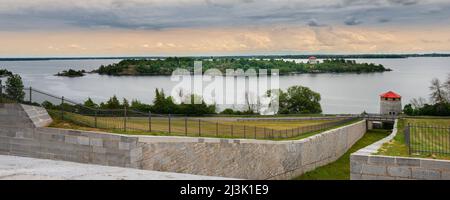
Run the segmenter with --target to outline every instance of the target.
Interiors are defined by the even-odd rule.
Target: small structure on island
[[[401,100],[401,96],[394,92],[390,91],[380,95],[380,114],[383,115],[394,115],[394,116],[399,114],[402,113],[402,107]]]
[[[319,62],[316,57],[312,56],[308,58],[308,64],[314,64],[312,65],[317,64],[319,63]]]

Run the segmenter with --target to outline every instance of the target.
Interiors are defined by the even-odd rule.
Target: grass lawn
[[[277,130],[282,130],[292,128],[302,127],[314,125],[321,124],[334,121],[339,121],[337,120],[288,120],[284,121],[280,120],[259,120],[257,121],[236,121],[232,122],[228,121],[221,122],[221,123],[226,124],[243,125],[242,126],[246,125],[247,126],[253,126],[269,128]]]
[[[342,156],[336,161],[327,165],[318,168],[312,171],[306,173],[294,179],[296,180],[350,180],[350,154],[359,150],[360,149],[365,147],[389,135],[392,132],[389,130],[370,130],[358,141]]]
[[[337,126],[329,127],[320,131],[316,131],[306,127],[330,122],[339,121],[339,119],[333,120],[305,120],[285,121],[281,120],[271,121],[241,121],[225,120],[213,122],[211,121],[200,120],[197,118],[190,118],[185,121],[185,118],[172,118],[170,121],[171,126],[170,135],[168,126],[169,122],[168,118],[156,117],[152,117],[151,122],[151,132],[150,130],[148,117],[128,117],[126,121],[127,130],[124,129],[125,123],[123,117],[97,117],[97,121],[93,116],[88,116],[65,112],[64,115],[64,121],[60,120],[61,113],[58,111],[48,111],[55,121],[49,126],[59,128],[99,131],[136,135],[151,135],[207,137],[232,138],[248,138],[280,140],[289,139],[301,139],[324,131],[330,129],[356,122],[358,120],[353,120]],[[297,137],[297,130],[302,132]],[[268,137],[271,133],[275,137]]]
[[[416,153],[409,155],[408,147],[405,142],[404,128],[408,124],[414,125],[418,125],[439,126],[450,127],[450,119],[448,118],[406,118],[398,120],[398,130],[397,134],[393,140],[383,145],[377,154],[380,155],[396,156],[411,157],[436,158],[434,159],[450,159],[450,155],[439,155],[431,153]],[[434,134],[431,130],[423,129],[421,134],[429,136],[425,137],[421,137],[420,140],[417,140],[416,145],[424,145],[425,147],[428,145],[437,145],[433,141],[432,135]],[[448,133],[444,133],[448,138],[450,135]]]

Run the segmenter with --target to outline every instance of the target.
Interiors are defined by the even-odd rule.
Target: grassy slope
[[[94,123],[94,118],[90,116],[86,116],[70,113],[65,113],[65,119],[71,119],[77,122],[82,122],[83,125],[60,120],[59,113],[50,111],[50,114],[55,121],[49,127],[93,131],[101,131],[115,133],[134,135],[148,135],[171,136],[185,136],[184,129],[184,119],[172,119],[172,133],[167,133],[167,119],[163,120],[154,118],[152,121],[152,132],[142,131],[148,129],[148,119],[144,118],[130,118],[127,122],[127,131],[123,131],[123,118],[98,117],[97,124],[102,127],[110,127],[108,128],[92,128]],[[242,129],[236,129],[233,137],[229,134],[228,125],[242,125],[262,127],[277,129],[283,129],[295,127],[301,127],[330,122],[330,120],[305,120],[303,121],[277,121],[273,122],[261,121],[237,122],[221,121],[220,132],[218,136],[220,138],[243,138]],[[202,123],[202,137],[217,137],[215,133],[216,130],[215,123]],[[305,138],[326,131],[324,130],[320,131],[308,132],[297,137],[293,137],[273,139],[265,138],[269,140],[296,140]],[[198,121],[188,121],[188,136],[197,137]],[[356,119],[340,125],[332,127],[326,130],[332,129],[351,124],[360,120]],[[252,138],[253,128],[248,128],[247,138]],[[260,134],[259,135],[258,139],[263,139]],[[289,137],[292,132],[288,132]],[[85,125],[89,123],[89,127]]]
[[[348,180],[350,177],[350,154],[375,142],[389,135],[391,131],[385,130],[370,130],[358,141],[351,147],[349,151],[348,151],[336,161],[327,165],[318,168],[312,171],[306,173],[294,179],[298,180]]]
[[[383,145],[380,150],[377,154],[381,155],[396,156],[410,157],[406,143],[405,145],[404,128],[407,123],[413,124],[423,124],[437,126],[450,126],[450,119],[441,119],[437,118],[433,119],[423,118],[406,118],[404,119],[400,119],[398,123],[398,132],[396,136],[395,136],[393,140]],[[450,159],[450,156],[435,155],[427,154],[422,154],[420,155],[412,155],[415,157],[438,158],[439,159]]]

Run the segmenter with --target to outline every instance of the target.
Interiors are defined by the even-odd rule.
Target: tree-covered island
[[[371,63],[358,63],[354,60],[336,59],[328,59],[316,64],[302,63],[296,63],[293,61],[289,61],[278,59],[259,59],[237,58],[223,58],[221,59],[203,59],[203,71],[214,68],[220,70],[224,75],[227,68],[228,69],[240,69],[244,70],[253,69],[257,70],[262,69],[279,69],[280,75],[284,75],[306,73],[366,73],[391,71],[383,66]],[[104,75],[125,76],[156,75],[171,75],[173,71],[179,68],[186,69],[191,72],[193,71],[195,58],[181,57],[170,57],[165,59],[126,59],[116,63],[105,66],[101,66],[92,72]]]
[[[85,72],[86,74],[85,70],[78,70],[68,69],[70,70],[65,70],[56,74],[56,76],[60,76],[73,77],[80,77],[84,76]]]

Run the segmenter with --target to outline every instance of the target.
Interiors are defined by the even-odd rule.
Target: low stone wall
[[[397,120],[394,125],[394,129],[391,135],[375,143],[352,154],[350,158],[351,172],[351,180],[450,180],[450,161],[446,160],[440,160],[419,158],[399,157],[392,156],[372,155],[377,152],[381,145],[393,139],[397,133]]]
[[[118,135],[110,134],[49,128],[43,126],[51,123],[51,119],[45,109],[37,107],[13,104],[3,104],[0,110],[0,154],[60,160],[70,161],[84,163],[89,163],[113,166],[139,168],[142,149],[138,147],[138,137],[127,137]]]
[[[52,159],[142,169],[228,177],[251,179],[289,179],[334,161],[344,154],[352,145],[364,135],[367,124],[363,121],[335,129],[300,140],[290,141],[273,141],[242,139],[224,139],[181,137],[141,136],[129,136],[96,132],[67,130],[42,127],[38,127],[39,124],[46,123],[46,116],[40,116],[41,120],[30,120],[30,111],[34,110],[33,113],[41,113],[38,110],[11,104],[7,109],[1,107],[0,114],[3,120],[5,115],[9,120],[0,121],[0,154]],[[22,123],[8,123],[16,120]]]
[[[152,170],[166,171],[204,175],[209,175],[250,179],[289,179],[300,175],[306,172],[334,161],[344,154],[350,147],[364,135],[366,128],[366,124],[364,120],[356,123],[315,135],[306,139],[291,141],[273,141],[238,139],[186,138],[188,137],[157,137],[147,136],[139,137],[139,142],[143,144],[143,153],[142,168]]]

